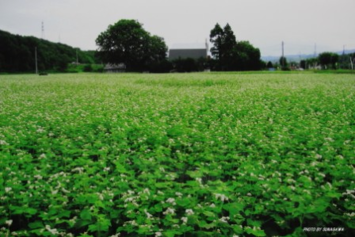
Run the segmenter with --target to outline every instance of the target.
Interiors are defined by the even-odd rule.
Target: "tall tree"
[[[98,55],[100,56],[103,62],[114,64],[124,63],[128,70],[135,71],[144,70],[144,68],[150,61],[159,60],[165,57],[167,48],[163,39],[157,36],[151,36],[138,21],[123,19],[113,25],[109,25],[106,31],[102,32],[96,39],[96,43],[99,47]]]
[[[210,50],[213,57],[217,60],[219,60],[220,59],[222,54],[223,54],[223,44],[224,32],[220,25],[217,23],[210,33],[210,42],[214,44],[213,45]]]
[[[229,24],[228,24],[222,29],[220,25],[217,23],[210,33],[210,42],[213,43],[213,47],[211,49],[211,53],[215,61],[214,62],[215,70],[231,71],[236,70],[260,70],[260,53],[259,49],[255,48],[247,41],[243,41],[237,42],[234,34]]]

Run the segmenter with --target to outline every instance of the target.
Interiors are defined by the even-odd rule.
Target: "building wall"
[[[205,49],[170,49],[169,52],[169,60],[174,60],[179,58],[183,59],[184,58],[189,58],[198,59],[202,57],[202,58],[206,58],[207,56],[207,50]]]

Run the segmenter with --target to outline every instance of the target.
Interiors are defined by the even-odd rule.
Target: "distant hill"
[[[309,59],[310,58],[314,58],[314,54],[302,54],[300,55],[285,55],[285,58],[286,56],[288,62],[298,62],[301,60]],[[279,56],[261,56],[261,59],[266,62],[270,61],[273,62],[278,62],[281,56],[281,55]],[[347,54],[355,53],[355,49],[351,49],[353,50],[345,50],[344,53]],[[343,51],[337,51],[339,52],[334,52],[340,55],[344,54],[343,53]]]
[[[35,72],[35,48],[37,48],[38,66],[39,71],[66,71],[69,63],[76,62],[77,56],[80,63],[90,64],[97,63],[97,59],[95,57],[95,51],[82,51],[79,49],[60,43],[56,43],[30,36],[24,36],[16,35],[0,30],[0,72]]]

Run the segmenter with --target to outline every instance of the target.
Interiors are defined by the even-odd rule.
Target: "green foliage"
[[[319,54],[318,59],[324,70],[325,69],[329,68],[333,69],[336,69],[336,65],[339,60],[339,55],[335,53],[328,52],[324,52],[324,53]]]
[[[268,61],[268,63],[266,65],[267,68],[273,68],[274,66],[272,62],[270,61]]]
[[[196,60],[192,58],[188,58],[180,59],[180,58],[173,61],[174,70],[178,72],[193,72],[202,71],[208,67],[208,60],[201,58]]]
[[[0,236],[157,236],[305,236],[319,233],[307,232],[306,227],[343,227],[343,232],[321,232],[320,236],[352,236],[354,229],[354,159],[355,133],[354,120],[355,80],[352,74],[269,73],[231,73],[155,74],[58,74],[41,77],[26,75],[2,75],[0,82]]]
[[[210,42],[213,43],[213,47],[211,49],[211,53],[214,59],[214,62],[212,62],[212,69],[218,71],[238,71],[257,70],[261,70],[262,64],[260,58],[261,57],[259,49],[255,48],[247,41],[241,41],[237,42],[234,34],[229,24],[228,24],[222,29],[220,25],[217,23],[210,33]]]
[[[82,51],[60,43],[54,43],[33,37],[28,37],[10,34],[9,32],[0,31],[0,72],[35,72],[35,48],[37,48],[38,58],[38,67],[39,71],[47,71],[66,72],[69,63],[76,61],[76,53],[78,53],[79,62],[84,63],[95,63],[96,59],[93,51]]]
[[[166,58],[167,47],[163,39],[163,38],[153,35],[152,37],[143,27],[138,21],[122,19],[113,25],[109,25],[106,31],[102,32],[96,39],[96,44],[99,46],[98,55],[104,63],[117,64],[124,63],[126,66],[128,71],[142,71],[147,69],[149,64],[162,61]]]

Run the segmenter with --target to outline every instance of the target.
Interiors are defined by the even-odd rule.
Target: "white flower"
[[[196,180],[202,187],[203,183],[202,185],[202,179],[200,178],[196,178]]]
[[[10,220],[5,221],[5,223],[9,226],[11,226],[13,222],[14,221],[10,219]]]
[[[228,220],[231,218],[227,217],[223,217],[218,220],[224,223],[228,223]]]
[[[150,195],[150,192],[148,188],[145,188],[143,191],[143,193]]]
[[[110,169],[110,167],[105,167],[104,170],[104,172],[108,172]]]
[[[53,228],[55,229],[50,229],[52,228],[48,225],[46,225],[45,228],[46,230],[50,232],[50,233],[54,235],[58,235],[60,233],[56,230],[58,229]]]
[[[8,145],[8,143],[6,141],[2,140],[0,140],[0,145]]]
[[[148,213],[146,209],[145,208],[144,212],[147,216],[148,219],[150,219],[154,216],[152,214]]]
[[[182,193],[178,192],[176,192],[175,195],[179,197],[183,196],[182,195]]]
[[[227,197],[223,194],[215,194],[215,196],[218,201],[219,198],[222,202],[230,200],[227,198],[229,197]]]
[[[155,237],[159,237],[163,235],[162,234],[161,232],[155,232]]]
[[[5,192],[9,192],[13,189],[11,187],[5,187]]]
[[[187,215],[190,216],[188,215],[193,215],[194,213],[192,209],[187,209],[186,212]]]
[[[166,208],[168,209],[164,212],[163,213],[164,215],[173,214],[175,213],[175,209],[171,208]]]
[[[42,176],[38,174],[39,175],[35,175],[34,178],[36,178],[40,180],[43,178]]]
[[[84,168],[82,167],[77,167],[72,170],[73,171],[77,171],[81,174],[83,172]]]
[[[213,203],[209,206],[212,208],[216,207],[214,203]]]
[[[133,202],[135,199],[135,197],[130,197],[124,200],[126,201],[123,202]]]
[[[176,205],[175,200],[174,198],[169,198],[165,201],[168,203],[173,204],[171,205]]]
[[[186,217],[182,217],[181,219],[184,225],[185,224],[186,224],[188,220],[188,218]]]
[[[119,237],[120,235],[120,233],[118,233],[116,234],[109,237]]]

